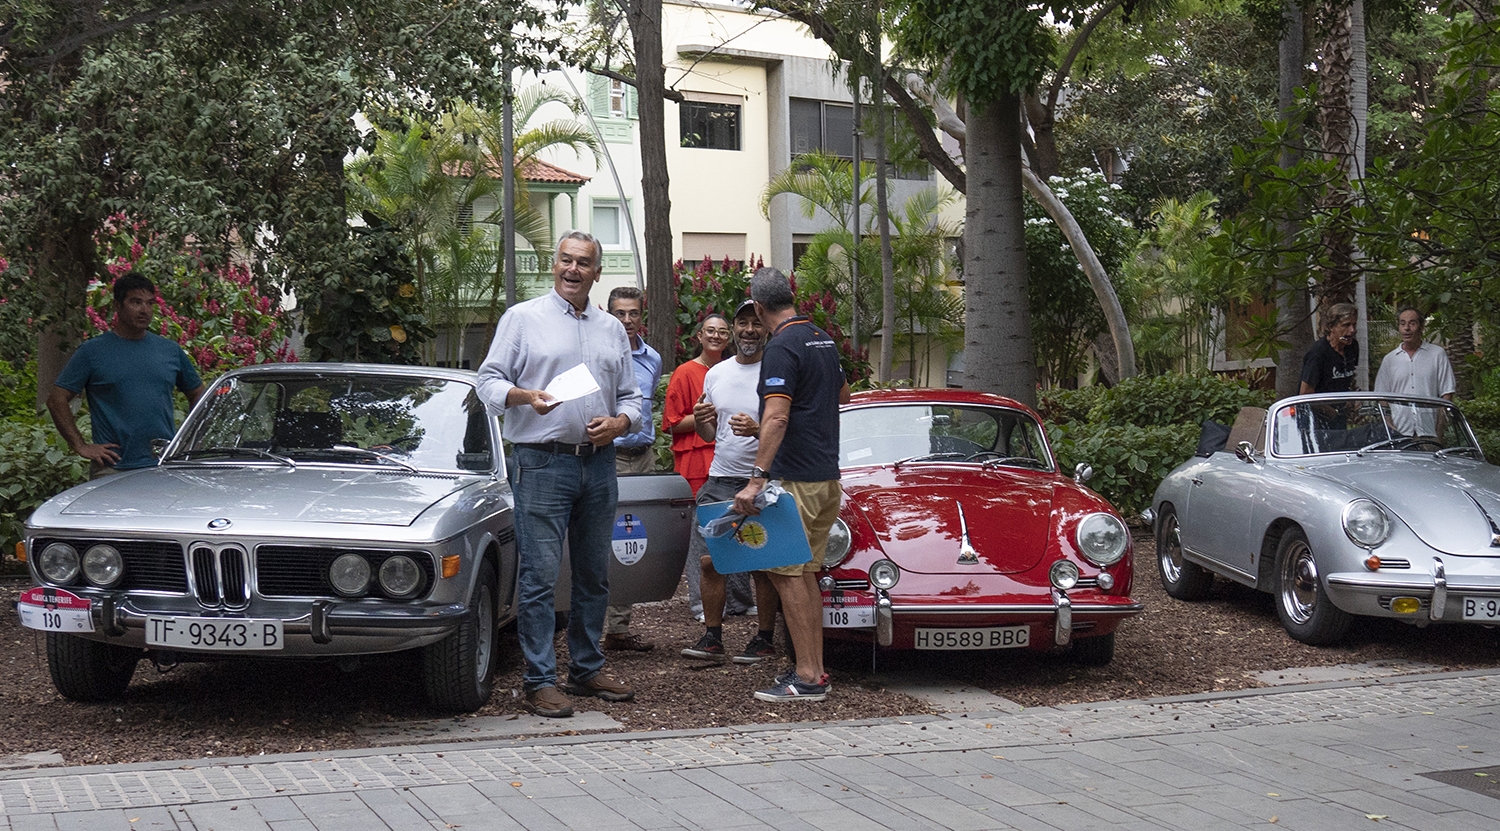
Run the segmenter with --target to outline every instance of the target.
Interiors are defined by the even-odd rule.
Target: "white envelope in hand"
[[[580,398],[600,390],[600,386],[585,364],[581,363],[558,375],[546,386],[545,391],[559,402]]]

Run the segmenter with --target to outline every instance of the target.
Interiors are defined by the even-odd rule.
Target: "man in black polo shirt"
[[[757,699],[775,702],[787,700],[820,701],[826,697],[829,682],[823,666],[822,603],[816,576],[822,569],[829,531],[838,515],[841,497],[838,462],[840,402],[848,397],[835,340],[806,317],[796,315],[789,281],[779,269],[761,268],[752,277],[749,291],[766,330],[771,333],[761,363],[759,391],[761,402],[759,447],[748,485],[735,496],[735,511],[745,514],[759,513],[752,502],[770,479],[778,479],[795,500],[813,553],[810,563],[767,570],[780,598],[796,655],[796,665],[769,688],[755,693]]]

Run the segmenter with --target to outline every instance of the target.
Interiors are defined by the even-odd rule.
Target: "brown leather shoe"
[[[604,638],[602,646],[605,651],[621,651],[648,652],[654,650],[654,643],[643,639],[633,633],[624,634],[607,634]]]
[[[584,682],[575,682],[570,679],[563,689],[570,694],[580,696],[594,696],[610,702],[623,702],[632,700],[635,692],[627,685],[600,672]]]
[[[540,716],[552,718],[572,717],[574,711],[570,701],[554,685],[535,689],[527,693],[524,698],[523,705],[528,711]]]

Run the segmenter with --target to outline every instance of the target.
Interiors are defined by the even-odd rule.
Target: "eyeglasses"
[[[637,309],[632,309],[628,310],[616,310],[610,313],[616,317],[623,320],[628,319],[641,319],[643,315],[642,311]]]

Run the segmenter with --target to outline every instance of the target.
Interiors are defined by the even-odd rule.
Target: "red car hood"
[[[918,573],[1013,574],[1034,567],[1043,556],[1050,535],[1053,482],[1034,473],[1013,473],[1004,469],[984,472],[928,465],[924,470],[911,472],[883,470],[868,477],[844,480],[847,493],[872,527],[887,557],[905,571]],[[968,539],[979,561],[978,565],[960,565],[962,527],[967,527]]]

